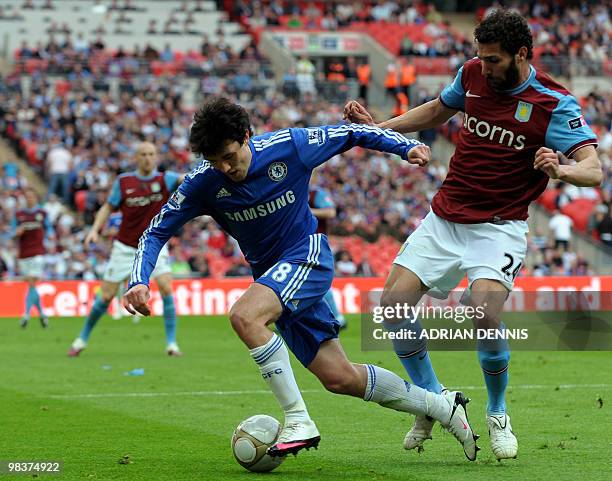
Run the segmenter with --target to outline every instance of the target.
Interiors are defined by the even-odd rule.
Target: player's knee
[[[170,295],[172,295],[172,290],[169,284],[161,283],[162,284],[158,284],[159,290],[162,297],[166,297]]]
[[[113,299],[117,292],[117,287],[109,284],[103,284],[99,292],[98,296],[100,300],[104,303],[110,303]]]
[[[355,390],[356,384],[359,380],[357,370],[351,365],[350,365],[342,369],[331,369],[325,374],[319,377],[320,380],[324,387],[329,391],[336,394],[352,394]]]
[[[235,306],[230,310],[229,317],[231,325],[235,332],[239,334],[247,332],[252,329],[255,324],[255,320],[247,314],[247,312],[244,308]]]

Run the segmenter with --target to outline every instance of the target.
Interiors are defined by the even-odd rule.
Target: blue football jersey
[[[316,231],[317,222],[308,205],[310,177],[313,169],[334,156],[356,146],[397,154],[405,160],[410,149],[421,144],[389,129],[356,124],[342,124],[309,128],[291,128],[253,137],[249,142],[252,158],[246,178],[236,183],[204,161],[190,173],[143,234],[140,240],[129,286],[149,283],[149,277],[155,266],[159,251],[172,235],[187,221],[201,215],[211,215],[222,228],[237,240],[256,277],[262,274],[280,258],[284,252]]]

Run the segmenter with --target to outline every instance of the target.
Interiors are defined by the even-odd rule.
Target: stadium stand
[[[87,253],[81,243],[116,174],[130,169],[135,143],[146,138],[158,146],[161,169],[188,170],[193,163],[186,141],[195,104],[201,96],[221,93],[240,100],[253,114],[252,121],[256,133],[286,127],[340,122],[347,91],[341,86],[356,75],[344,73],[332,90],[326,89],[329,72],[320,70],[305,56],[276,82],[268,60],[259,50],[257,39],[261,29],[344,29],[370,35],[392,53],[408,56],[418,75],[453,72],[473,51],[467,35],[449,25],[437,10],[419,2],[362,2],[364,8],[356,8],[352,2],[220,2],[226,11],[218,10],[214,2],[26,1],[22,5],[0,0],[0,25],[9,32],[14,59],[12,71],[0,79],[0,130],[15,152],[27,162],[47,184],[45,207],[56,231],[48,243],[46,273],[49,278],[96,279],[102,274],[110,245],[108,238]],[[355,149],[321,166],[317,182],[332,193],[339,213],[332,225],[332,243],[337,257],[337,274],[385,275],[402,241],[412,232],[429,209],[429,202],[445,177],[448,158],[435,159],[426,169],[416,168],[382,154]],[[602,4],[558,9],[553,2],[537,2],[522,7],[536,34],[539,65],[557,75],[603,75],[610,72],[609,47],[610,20]],[[612,173],[611,92],[594,90],[581,99],[585,118],[598,134],[606,179],[601,189],[578,189],[552,183],[539,202],[551,212],[557,208],[572,219],[574,229],[591,235],[612,246]],[[202,276],[249,275],[249,271],[233,239],[226,237],[210,219],[203,218],[190,223],[169,244],[177,274]],[[18,274],[9,223],[15,209],[23,204],[22,189],[29,184],[10,154],[2,154],[3,176],[0,197],[0,276],[11,279]],[[571,249],[555,246],[555,239],[536,230],[530,236],[530,254],[523,272],[538,275],[577,275],[591,272],[588,262]],[[429,144],[441,137],[453,141],[462,123],[457,117],[438,131],[421,132],[421,139]],[[413,88],[417,105],[430,99],[433,92]],[[559,63],[550,59],[569,58]]]

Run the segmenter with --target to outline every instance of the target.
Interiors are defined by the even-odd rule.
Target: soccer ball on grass
[[[285,457],[272,457],[266,454],[267,449],[275,443],[279,435],[282,428],[281,424],[273,417],[266,415],[256,415],[248,418],[241,422],[234,431],[231,442],[232,450],[235,458],[245,469],[256,472],[266,472],[271,471],[277,467],[284,461]]]

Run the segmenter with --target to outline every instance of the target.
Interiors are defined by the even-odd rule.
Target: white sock
[[[392,372],[380,367],[367,364],[366,368],[368,376],[366,390],[364,397],[364,401],[373,401],[384,407],[423,416],[428,415],[444,424],[448,423],[450,413],[449,404],[443,396],[426,390],[404,380]]]
[[[272,337],[265,345],[250,350],[250,354],[258,365],[261,373],[271,389],[285,413],[285,423],[294,422],[302,422],[309,421],[310,417],[307,410],[296,382],[290,363],[288,351],[282,339],[274,333]]]

